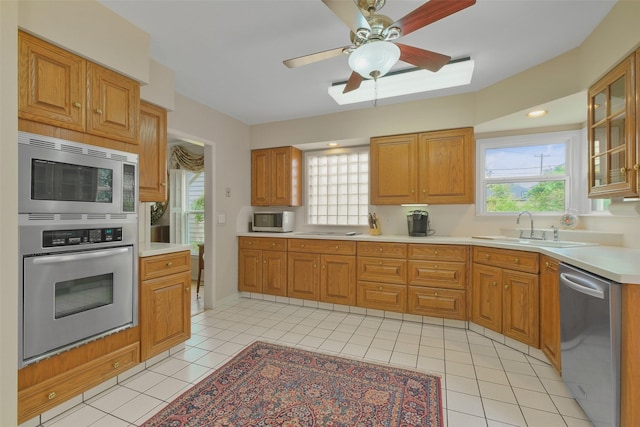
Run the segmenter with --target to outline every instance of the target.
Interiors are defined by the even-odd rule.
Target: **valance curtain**
[[[185,169],[194,172],[200,172],[204,171],[204,155],[194,154],[180,145],[172,147],[169,163],[170,169]]]

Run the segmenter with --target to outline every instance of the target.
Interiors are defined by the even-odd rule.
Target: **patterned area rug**
[[[443,427],[440,378],[418,372],[378,365],[260,342],[255,342],[223,366],[179,397],[145,423],[143,427],[170,426],[250,426],[322,427],[410,426]]]

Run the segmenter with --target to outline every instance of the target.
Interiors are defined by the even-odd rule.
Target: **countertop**
[[[630,284],[640,284],[640,249],[598,245],[560,248],[552,247],[536,246],[534,242],[525,244],[509,241],[492,240],[469,237],[455,237],[441,236],[413,237],[405,235],[384,235],[374,236],[367,234],[357,234],[351,237],[341,233],[328,233],[296,232],[288,233],[246,232],[236,234],[239,236],[318,239],[364,241],[413,243],[428,244],[457,244],[473,246],[480,246],[528,251],[544,254],[613,281]]]
[[[171,253],[190,250],[190,246],[187,244],[159,243],[160,242],[147,242],[139,245],[138,249],[138,253],[139,257],[146,257]]]

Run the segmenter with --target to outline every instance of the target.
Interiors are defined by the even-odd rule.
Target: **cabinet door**
[[[330,303],[346,305],[356,305],[356,269],[355,256],[329,255],[321,255],[320,301]]]
[[[251,292],[262,292],[263,290],[262,282],[263,278],[263,274],[262,251],[256,250],[241,249],[239,252],[238,291]]]
[[[271,163],[271,153],[269,149],[263,149],[259,150],[253,150],[251,153],[251,206],[270,206],[270,197],[271,181],[270,177]]]
[[[559,373],[561,372],[560,319],[558,261],[546,256],[541,257],[540,278],[540,347],[551,363]]]
[[[279,251],[262,251],[262,293],[278,296],[287,296],[287,253]]]
[[[502,334],[502,270],[499,268],[477,264],[473,263],[471,306],[471,320],[480,325]]]
[[[141,202],[164,202],[167,198],[167,116],[166,110],[143,102],[140,105],[139,157],[139,189]]]
[[[19,32],[19,68],[18,72],[19,86],[19,117],[82,132],[85,130],[86,92],[86,64],[85,60],[64,50],[40,40],[24,32]]]
[[[372,138],[370,144],[370,203],[374,205],[394,205],[404,203],[417,203],[417,134]]]
[[[288,253],[287,266],[287,285],[288,296],[292,298],[297,298],[317,301],[319,297],[320,265],[320,256],[315,254],[305,253]]]
[[[138,143],[139,86],[137,82],[112,71],[92,63],[87,62],[87,78],[89,82],[87,101],[89,109],[87,113],[87,132],[92,134],[122,141],[133,144]]]
[[[141,359],[145,360],[185,341],[190,338],[191,322],[190,304],[191,300],[191,276],[189,271],[182,273],[142,282],[141,291],[140,325],[141,329]]]
[[[301,166],[301,151],[293,147],[280,147],[271,149],[271,168],[270,181],[271,185],[270,198],[270,204],[273,206],[300,206],[302,202],[301,197],[302,191],[300,178],[302,173]]]
[[[474,202],[475,165],[475,145],[473,129],[469,128],[447,130],[423,133],[419,135],[418,150],[418,199],[419,203],[444,204],[470,204]]]
[[[539,313],[538,276],[534,274],[503,270],[503,334],[534,347],[539,347]]]
[[[636,121],[634,81],[635,56],[631,55],[622,62],[589,89],[588,94],[589,188],[589,198],[604,198],[620,196],[633,196],[637,194],[637,172],[633,168],[636,158]]]

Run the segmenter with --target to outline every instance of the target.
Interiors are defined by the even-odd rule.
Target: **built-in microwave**
[[[19,213],[53,213],[66,214],[70,213],[93,214],[135,214],[137,205],[137,176],[138,154],[130,153],[19,131]]]
[[[262,232],[292,232],[294,228],[295,213],[292,211],[283,211],[281,212],[254,212],[252,216],[252,230]]]

